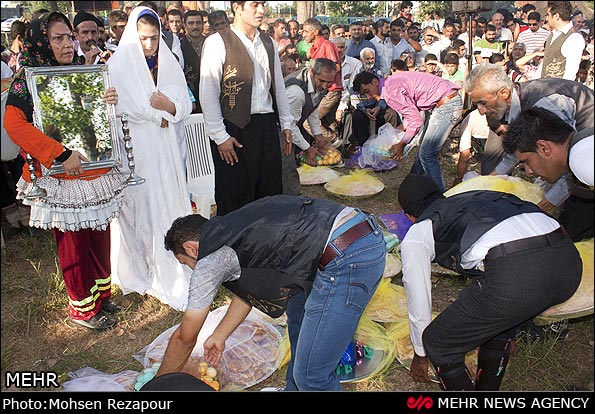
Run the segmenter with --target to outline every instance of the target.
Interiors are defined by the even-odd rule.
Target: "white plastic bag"
[[[220,363],[216,366],[222,391],[230,391],[248,388],[262,381],[271,375],[280,365],[285,356],[284,348],[282,346],[282,336],[279,330],[252,310],[248,316],[229,337],[226,341],[226,345]],[[210,312],[197,338],[197,342],[183,371],[198,377],[198,365],[204,354],[203,343],[212,333],[228,309],[228,304]],[[179,325],[175,325],[161,334],[150,344],[133,357],[139,361],[146,367],[150,367],[156,362],[162,361],[170,337]]]
[[[109,374],[90,367],[85,367],[73,372],[69,372],[68,376],[73,379],[62,384],[65,391],[81,391],[85,392],[94,391],[132,391],[135,382],[139,372],[131,370],[127,370],[116,374]]]
[[[390,148],[401,141],[404,134],[404,131],[394,128],[390,123],[386,123],[380,127],[377,135],[369,138],[363,145],[363,155],[367,152],[372,155],[383,157],[391,157],[391,153]]]

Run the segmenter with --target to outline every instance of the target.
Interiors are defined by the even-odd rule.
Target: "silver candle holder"
[[[123,113],[121,117],[122,126],[122,130],[124,134],[123,138],[125,145],[125,149],[127,157],[129,170],[130,172],[129,177],[124,181],[128,185],[138,185],[144,183],[146,180],[135,173],[135,165],[133,151],[132,138],[129,133],[128,120],[127,113]]]
[[[26,155],[26,161],[28,164],[28,170],[30,174],[30,178],[32,183],[32,186],[26,194],[24,198],[29,199],[45,198],[47,195],[47,191],[44,189],[38,186],[37,181],[37,177],[35,173],[35,169],[34,160],[28,152]]]

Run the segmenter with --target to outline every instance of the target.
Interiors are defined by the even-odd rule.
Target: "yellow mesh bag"
[[[408,316],[406,295],[404,287],[391,283],[391,279],[385,278],[380,281],[380,283],[378,287],[364,311],[364,315],[374,321],[379,322],[391,322],[400,320]]]
[[[395,345],[395,359],[409,370],[414,356],[414,350],[410,336],[409,321],[407,317],[398,321],[386,324],[387,335],[392,339]],[[465,357],[465,363],[471,374],[474,378],[476,376],[477,368],[477,351],[474,350],[467,353]],[[430,363],[432,381],[439,382],[438,378]],[[438,313],[433,313],[432,317],[435,318]]]
[[[372,359],[365,359],[361,366],[355,368],[356,376],[352,379],[341,381],[344,382],[357,382],[369,379],[374,376],[381,374],[388,369],[394,359],[395,351],[394,343],[392,339],[388,337],[386,329],[381,325],[362,315],[356,331],[354,335],[354,340],[372,350]]]
[[[383,274],[383,278],[389,278],[395,276],[400,273],[402,269],[402,265],[399,253],[392,253],[387,253],[386,256],[385,268]]]
[[[535,322],[539,324],[547,324],[558,320],[581,317],[593,313],[594,309],[594,240],[593,238],[574,243],[579,253],[583,263],[582,278],[580,284],[573,296],[563,303],[551,307],[535,318]]]
[[[464,181],[445,192],[444,195],[448,197],[465,192],[477,190],[487,190],[503,192],[515,195],[521,199],[527,201],[537,204],[543,199],[544,193],[543,189],[539,186],[521,178],[501,175],[503,176],[480,176]]]
[[[327,183],[329,181],[340,176],[340,173],[334,170],[329,167],[323,166],[319,167],[315,167],[305,164],[303,164],[297,169],[301,185],[314,185]]]
[[[333,179],[326,183],[324,187],[326,190],[336,195],[350,197],[366,197],[374,195],[380,192],[384,189],[384,185],[379,179],[375,177],[373,172],[369,170],[361,170],[357,169],[349,172],[349,174]]]

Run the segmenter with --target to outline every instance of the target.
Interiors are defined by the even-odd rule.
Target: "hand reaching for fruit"
[[[198,365],[198,370],[199,378],[208,385],[212,387],[216,391],[220,391],[220,383],[218,377],[218,373],[215,367],[211,366],[207,361],[200,361]]]

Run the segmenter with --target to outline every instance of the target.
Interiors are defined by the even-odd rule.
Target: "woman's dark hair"
[[[407,207],[404,211],[408,214],[416,218],[420,217],[430,204],[437,200],[445,198],[444,195],[439,192],[436,192],[414,203]]]
[[[186,254],[183,244],[188,241],[199,241],[203,224],[209,220],[197,214],[193,214],[186,216],[177,218],[172,224],[170,228],[167,232],[164,239],[165,249],[173,252],[174,255],[182,254]]]

